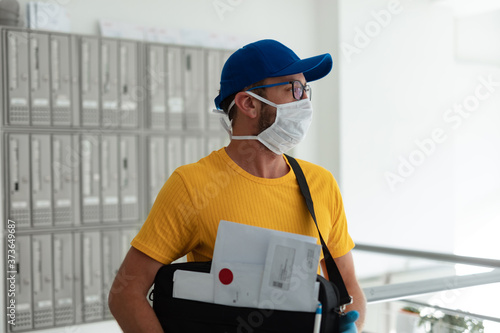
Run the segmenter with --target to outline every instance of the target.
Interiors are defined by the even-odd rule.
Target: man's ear
[[[238,107],[239,111],[244,114],[249,118],[253,118],[257,117],[257,107],[256,100],[249,95],[243,92],[241,92],[235,95],[235,103]]]

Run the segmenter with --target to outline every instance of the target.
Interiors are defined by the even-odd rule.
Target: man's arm
[[[361,332],[364,324],[365,315],[366,311],[366,299],[362,290],[356,278],[352,254],[353,253],[349,252],[344,256],[337,258],[333,258],[341,274],[347,290],[349,294],[353,297],[353,304],[347,306],[346,311],[355,310],[359,312],[359,319],[355,322],[359,332]],[[324,274],[327,275],[326,267],[323,259],[321,262],[322,269]]]
[[[133,247],[131,247],[124,260],[116,276],[110,291],[108,301],[111,312],[124,332],[134,332],[163,333],[162,328],[152,308],[147,300],[147,294],[154,281],[157,272],[163,264],[151,258]]]

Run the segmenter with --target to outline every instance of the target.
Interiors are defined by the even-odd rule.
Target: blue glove
[[[355,323],[358,318],[359,318],[359,314],[357,311],[353,310],[348,312],[344,315],[340,317],[340,332],[343,333],[358,333],[357,327],[356,327]]]

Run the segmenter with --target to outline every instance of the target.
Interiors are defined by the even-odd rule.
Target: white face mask
[[[269,105],[277,108],[276,113],[276,117],[274,123],[269,127],[256,136],[231,136],[231,132],[228,131],[232,139],[239,140],[247,140],[249,139],[258,140],[270,150],[279,155],[286,152],[294,147],[303,140],[310,125],[312,120],[312,114],[313,110],[311,100],[305,99],[284,104],[276,104],[254,93],[247,91],[248,94]],[[226,130],[230,130],[226,124]]]

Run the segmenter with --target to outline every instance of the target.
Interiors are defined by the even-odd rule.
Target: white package
[[[219,224],[212,262],[211,272],[214,277],[214,299],[216,303],[228,305],[248,306],[269,309],[277,309],[315,312],[317,306],[318,288],[316,277],[321,248],[317,243],[317,239],[313,237],[241,224],[222,220]],[[234,277],[231,284],[222,285],[217,275],[224,269],[230,269]],[[256,288],[259,288],[258,296],[254,297]]]
[[[214,282],[213,275],[209,273],[191,271],[181,270],[175,270],[173,277],[173,297],[177,298],[214,303]]]
[[[263,228],[232,222],[221,220],[219,224],[214,250],[212,262],[212,268],[220,269],[219,262],[229,263],[232,262],[254,264],[264,265],[266,260],[267,252],[269,241],[273,235],[278,236],[286,237],[309,243],[316,244],[317,239],[313,237]]]

